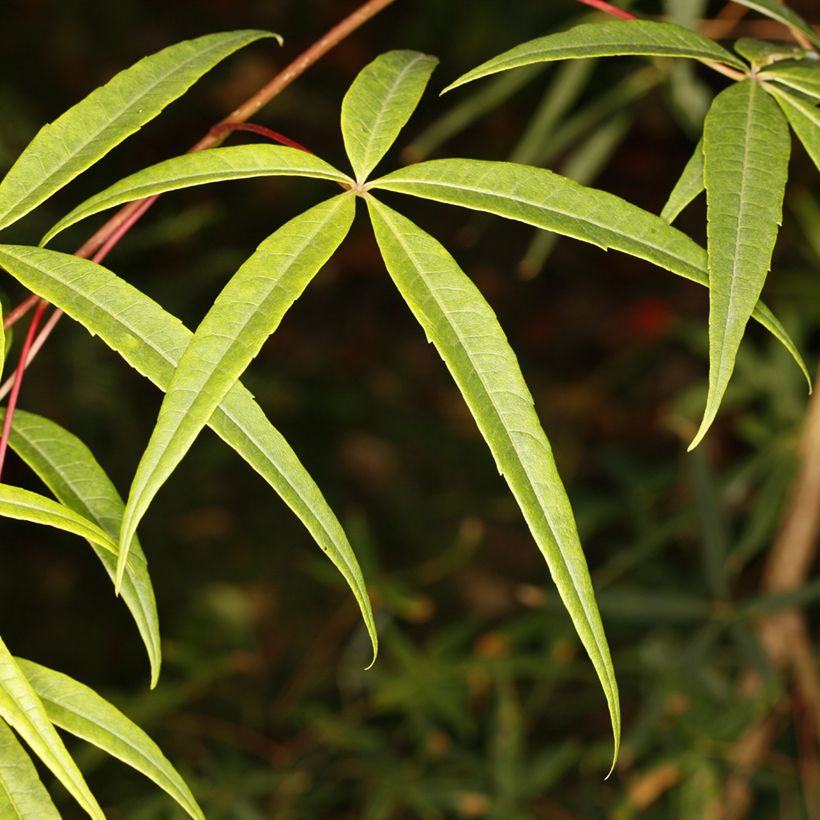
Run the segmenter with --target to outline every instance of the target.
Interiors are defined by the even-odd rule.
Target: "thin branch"
[[[35,305],[38,301],[40,297],[35,294],[31,294],[18,305],[9,312],[3,321],[3,326],[5,331],[14,325],[28,313]]]
[[[613,16],[628,20],[635,20],[639,19],[636,15],[619,8],[610,3],[605,0],[578,0],[578,2],[604,12]]]

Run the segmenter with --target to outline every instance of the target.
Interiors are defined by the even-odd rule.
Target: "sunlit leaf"
[[[772,88],[774,96],[788,120],[789,123],[816,166],[820,171],[820,109],[793,95]]]
[[[777,64],[762,72],[758,76],[760,80],[773,80],[779,84],[800,91],[820,101],[820,64],[816,61],[808,61],[804,63]]]
[[[258,177],[286,175],[317,178],[342,183],[351,183],[350,178],[314,155],[292,147],[254,144],[208,150],[173,158],[149,167],[123,179],[82,203],[52,227],[44,237],[41,244],[45,244],[66,228],[94,214],[130,201],[175,190],[216,182]]]
[[[513,353],[489,305],[447,251],[437,241],[408,220],[369,196],[367,200],[376,237],[389,273],[430,340],[441,355],[465,399],[493,455],[500,473],[504,476],[545,559],[555,583],[599,677],[609,705],[617,755],[620,733],[620,717],[617,684],[584,555],[578,538],[572,511],[553,459],[552,451],[533,407],[533,401]]]
[[[380,55],[360,72],[345,95],[341,111],[341,127],[346,150],[358,182],[363,182],[387,152],[417,106],[433,70],[438,62],[436,58],[418,52],[396,50]]]
[[[772,253],[782,215],[782,202],[788,174],[788,162],[791,142],[786,120],[770,96],[753,80],[729,86],[715,98],[704,127],[704,177],[707,195],[708,244],[710,295],[709,342],[710,353],[709,388],[704,416],[690,449],[696,446],[708,430],[716,415],[734,367],[735,358],[748,321],[756,306],[771,264]]]
[[[96,820],[104,820],[104,814],[48,717],[42,703],[0,638],[0,718],[16,731],[32,751],[63,785],[87,813]]]
[[[679,57],[717,61],[744,70],[745,66],[742,61],[710,39],[675,24],[640,20],[625,20],[583,24],[562,32],[541,37],[521,44],[495,57],[463,75],[445,89],[443,93],[469,82],[503,71],[537,63],[559,60],[598,57],[635,55]]]
[[[114,542],[118,538],[124,505],[114,486],[86,446],[76,437],[51,420],[17,409],[10,433],[9,444],[50,489],[60,502],[85,518],[97,524]],[[160,669],[161,653],[156,604],[144,554],[135,540],[121,588],[123,600],[133,616],[147,651],[151,667],[151,686],[156,685]],[[116,556],[91,540],[91,545],[112,580],[116,571]],[[0,410],[1,423],[6,410]]]
[[[163,390],[167,389],[176,368],[192,336],[191,332],[150,298],[105,268],[75,256],[33,247],[0,245],[0,265],[25,286],[65,311],[122,356],[129,364]],[[319,490],[287,442],[270,423],[245,387],[237,382],[207,422],[274,490],[299,518],[348,583],[356,599],[376,653],[377,637],[372,610],[358,563],[341,526]]]
[[[462,159],[442,159],[412,165],[369,183],[368,188],[390,190],[491,213],[585,241],[605,249],[612,248],[637,256],[702,285],[708,286],[706,251],[688,236],[669,225],[660,218],[609,193],[586,187],[548,170],[509,163]],[[781,324],[762,303],[757,303],[753,316],[783,344],[796,361],[810,386],[811,378],[799,352]]]
[[[801,32],[816,46],[820,46],[820,37],[816,34],[808,23],[787,5],[777,0],[734,0],[739,4],[748,7]]]
[[[671,224],[677,217],[705,188],[703,176],[703,140],[699,141],[669,197],[660,215],[663,220]]]
[[[55,725],[90,743],[148,777],[168,794],[195,820],[205,816],[182,778],[152,740],[121,712],[91,689],[67,676],[27,660],[15,658],[17,665],[39,698],[49,719]]]
[[[159,114],[167,105],[182,95],[203,75],[223,59],[249,43],[274,35],[261,31],[237,31],[210,35],[176,44],[143,59],[130,68],[123,71],[38,132],[0,184],[0,229],[7,226],[23,216],[96,162],[117,145]]]
[[[60,820],[60,816],[53,803],[28,755],[12,731],[0,719],[0,817],[4,820]]]

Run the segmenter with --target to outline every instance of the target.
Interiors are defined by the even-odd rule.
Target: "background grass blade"
[[[167,105],[185,93],[200,77],[233,52],[258,39],[274,36],[267,32],[250,30],[214,34],[176,44],[141,60],[92,93],[53,122],[43,127],[28,145],[0,184],[0,229],[7,226],[23,216],[96,162],[117,145],[159,114]]]
[[[748,7],[801,32],[816,46],[820,46],[820,38],[802,17],[801,17],[788,6],[778,0],[734,0],[739,4]]]
[[[52,421],[18,409],[15,414],[9,441],[11,447],[46,485],[62,504],[96,524],[114,541],[118,538],[124,504],[112,483],[87,447],[76,437]],[[139,543],[135,540],[121,588],[122,598],[134,619],[147,651],[151,668],[151,686],[155,686],[160,672],[161,650],[156,604],[145,557]],[[113,581],[115,577],[117,561],[114,554],[90,540],[90,544]],[[0,423],[5,413],[4,408],[0,413]]]
[[[790,135],[785,118],[770,96],[755,81],[746,81],[727,88],[715,98],[704,127],[704,177],[707,194],[709,275],[710,287],[709,348],[709,388],[704,416],[690,449],[700,442],[714,420],[734,367],[735,358],[748,321],[757,303],[770,267],[772,254],[782,216],[782,204],[788,173]]]
[[[182,778],[153,741],[121,712],[91,689],[67,676],[27,660],[15,658],[17,665],[39,698],[49,719],[57,726],[90,743],[148,777],[168,794],[195,820],[204,819],[204,814]]]
[[[104,814],[48,717],[42,703],[0,638],[0,718],[15,730],[42,762],[57,778],[87,813],[95,820],[104,820]]]
[[[703,173],[704,162],[703,157],[703,145],[701,139],[695,148],[682,173],[662,210],[660,217],[666,222],[671,224],[677,217],[705,188]]]
[[[164,391],[192,337],[192,333],[149,297],[102,266],[70,255],[35,247],[0,245],[0,265],[25,286],[58,306],[122,356],[124,360]],[[247,389],[238,382],[231,389],[214,412],[208,423],[273,489],[299,518],[347,582],[357,601],[376,656],[378,641],[372,610],[358,562],[340,524],[316,485],[284,438],[270,423]]]
[[[613,248],[649,261],[676,274],[705,286],[709,284],[706,253],[696,242],[658,217],[612,194],[583,186],[548,170],[510,163],[463,159],[430,160],[410,166],[369,183],[369,189],[394,191],[491,213],[588,242],[604,249]],[[780,323],[762,303],[758,303],[752,315],[782,343],[794,358],[811,387],[811,377],[796,347]]]
[[[349,184],[353,180],[314,155],[295,148],[262,144],[217,148],[173,158],[144,169],[123,179],[79,205],[52,227],[44,237],[41,244],[46,244],[55,236],[73,224],[92,215],[127,202],[167,192],[210,183],[265,176],[302,176]]]
[[[60,816],[28,755],[12,732],[2,720],[0,720],[0,816],[6,820],[60,820]]]
[[[685,28],[671,23],[623,20],[615,22],[588,23],[576,26],[566,31],[541,37],[521,44],[489,60],[468,72],[444,89],[444,93],[464,84],[499,72],[537,63],[569,59],[631,55],[680,57],[718,61],[742,70],[747,68],[740,59],[711,40]]]
[[[598,675],[607,698],[614,735],[614,761],[617,757],[620,734],[620,717],[617,684],[586,563],[577,533],[571,508],[554,462],[552,451],[535,412],[532,399],[514,355],[489,305],[452,257],[437,241],[399,214],[376,201],[371,195],[367,200],[376,237],[387,268],[402,295],[445,362],[466,401],[502,475],[510,486],[533,536],[545,558],[554,581]]]
[[[792,94],[770,87],[773,95],[798,138],[813,161],[818,170],[820,170],[820,110],[816,105],[812,105]]]
[[[415,51],[394,50],[379,56],[359,73],[344,97],[341,112],[341,127],[345,147],[358,182],[362,183],[387,152],[416,108],[438,59]]]

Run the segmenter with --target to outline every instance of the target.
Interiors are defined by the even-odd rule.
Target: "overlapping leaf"
[[[537,63],[569,59],[632,55],[677,57],[718,61],[742,70],[746,68],[740,59],[710,39],[675,24],[637,20],[618,21],[582,24],[566,31],[541,37],[521,44],[487,61],[463,75],[445,89],[443,93],[464,84],[499,72]]]
[[[534,410],[533,401],[515,358],[490,306],[442,245],[407,219],[369,196],[367,200],[376,237],[388,270],[397,287],[446,364],[463,395],[493,455],[500,473],[504,476],[549,567],[552,576],[599,677],[609,705],[617,756],[620,734],[620,717],[617,684],[586,563],[578,538],[572,511],[554,462],[551,449]]]
[[[703,421],[689,448],[696,446],[708,430],[716,415],[734,367],[735,358],[748,321],[756,306],[771,264],[771,258],[782,214],[782,204],[788,173],[790,135],[785,118],[769,95],[754,81],[748,80],[727,88],[715,98],[704,127],[704,177],[707,195],[709,277],[710,289],[709,344],[710,353],[709,387]]]
[[[86,812],[96,820],[104,820],[104,814],[48,717],[40,700],[5,645],[0,638],[0,718],[16,731],[34,753],[51,771]]]
[[[16,658],[16,663],[40,700],[50,721],[55,725],[90,743],[148,777],[168,794],[195,820],[200,820],[204,815],[183,779],[151,739],[121,712],[91,689],[67,676],[27,660]]]
[[[787,118],[789,123],[818,169],[820,171],[820,108],[805,101],[792,94],[782,92],[777,89],[772,89],[774,97]]]
[[[509,163],[460,159],[442,159],[412,165],[369,183],[369,188],[390,190],[491,213],[585,241],[605,249],[613,248],[647,260],[679,275],[708,287],[706,252],[689,237],[655,216],[609,193],[585,187],[550,171]],[[758,303],[753,313],[754,318],[770,331],[791,353],[810,385],[811,379],[798,351],[781,324],[762,303]]]
[[[118,538],[124,505],[114,486],[87,447],[76,437],[52,421],[17,409],[9,440],[10,446],[29,466],[65,506],[96,524],[114,541]],[[160,672],[161,653],[156,604],[145,558],[139,543],[135,540],[121,588],[123,600],[133,616],[147,651],[151,667],[151,684],[155,686]],[[108,550],[91,540],[89,542],[111,578],[115,578],[117,558]],[[6,411],[0,410],[0,423]]]
[[[801,17],[788,6],[778,0],[734,0],[739,4],[748,7],[801,32],[816,46],[820,46],[820,38],[802,17]]]
[[[158,490],[184,456],[225,395],[259,351],[262,345],[313,277],[331,256],[348,232],[355,212],[355,199],[352,193],[345,193],[296,217],[273,233],[239,269],[217,298],[195,333],[167,389],[154,430],[135,474],[122,522],[118,577],[121,573],[138,523]]]
[[[0,719],[0,818],[7,820],[60,820],[60,816],[28,755],[12,731]]]
[[[182,95],[198,79],[220,61],[242,47],[261,38],[274,36],[267,32],[251,30],[214,34],[176,44],[141,60],[132,67],[121,72],[50,124],[43,127],[23,152],[0,184],[0,229],[7,226],[23,216],[100,159],[113,148],[156,116],[170,103]]]
[[[758,75],[761,80],[772,80],[782,85],[800,91],[820,101],[820,64],[814,61],[803,63],[779,63],[764,71]]]
[[[103,267],[77,257],[40,248],[0,245],[0,264],[24,285],[59,307],[120,354],[128,363],[162,390],[166,390],[192,335],[180,322],[147,296]],[[286,441],[270,423],[245,387],[236,383],[207,422],[277,493],[299,518],[348,583],[359,605],[375,654],[377,649],[377,638],[372,610],[358,563],[341,526],[319,490]]]
[[[123,179],[79,205],[52,227],[44,237],[41,244],[45,244],[62,231],[79,221],[107,209],[135,200],[172,191],[210,183],[257,177],[282,175],[308,177],[350,184],[350,178],[314,155],[292,147],[258,144],[211,149],[170,159],[144,169]]]
[[[660,215],[663,220],[671,224],[677,217],[705,188],[703,176],[703,145],[701,139],[694,150],[681,175],[673,189]]]
[[[346,150],[358,182],[362,183],[387,152],[417,106],[438,59],[418,52],[396,50],[380,55],[359,73],[344,97],[341,113],[342,134]]]

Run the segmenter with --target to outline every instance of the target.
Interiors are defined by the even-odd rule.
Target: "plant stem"
[[[635,20],[639,19],[636,15],[619,8],[604,0],[577,0],[581,3],[622,19],[631,20]]]
[[[10,328],[26,315],[37,302],[39,298],[36,294],[31,294],[18,305],[9,312],[3,321],[3,328],[6,329]]]

